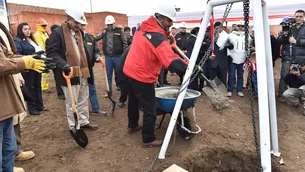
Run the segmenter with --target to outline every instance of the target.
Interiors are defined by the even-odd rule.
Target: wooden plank
[[[184,169],[180,167],[175,164],[173,164],[173,165],[163,171],[164,172],[189,172]]]

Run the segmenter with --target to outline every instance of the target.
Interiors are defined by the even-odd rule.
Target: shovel
[[[76,142],[80,147],[85,148],[88,144],[88,139],[86,133],[81,129],[79,124],[78,123],[78,119],[76,105],[73,92],[72,90],[71,83],[70,79],[71,79],[73,73],[73,69],[72,67],[69,75],[65,75],[64,71],[63,73],[62,71],[63,76],[66,80],[67,83],[68,91],[69,96],[72,103],[72,110],[74,117],[75,121],[75,125],[73,129],[70,130],[70,133]]]
[[[116,105],[116,102],[112,99],[111,95],[112,97],[112,95],[109,88],[108,82],[108,78],[107,76],[105,63],[101,60],[100,63],[103,69],[104,69],[105,77],[106,89],[108,97],[111,102],[110,108],[110,112],[111,116],[113,116]]]
[[[210,80],[207,78],[206,77],[203,73],[200,73],[201,77],[203,77],[207,83],[207,86],[204,87],[203,90],[207,95],[208,97],[212,97],[215,92],[217,93],[224,94],[224,95],[227,94],[227,89],[225,85],[220,81],[218,77],[216,77],[212,80]]]
[[[220,81],[218,77],[216,77],[212,80],[210,80],[202,73],[202,69],[203,68],[199,67],[199,70],[201,70],[200,75],[205,79],[207,83],[207,87],[204,87],[203,90],[207,95],[207,96],[211,97],[215,92],[218,93],[225,94],[227,93],[227,89],[225,85]],[[174,41],[171,45],[171,47],[175,48],[177,51],[184,59],[189,60],[189,58],[176,46],[176,42],[174,39]],[[203,64],[204,64],[207,59],[206,58]]]

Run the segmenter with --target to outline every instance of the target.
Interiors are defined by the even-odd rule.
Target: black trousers
[[[120,96],[119,101],[120,103],[124,103],[126,102],[128,97],[129,87],[130,85],[128,80],[127,80],[123,82],[120,82],[120,90],[121,88],[120,92]]]
[[[41,78],[41,73],[39,73],[35,71],[30,70],[29,72],[23,72],[22,75],[25,81],[25,85],[34,99],[34,101],[27,101],[27,104],[30,115],[33,112],[37,111],[41,111],[44,108],[42,98]]]
[[[163,79],[164,83],[167,83],[167,79],[168,71],[167,69],[164,69]]]
[[[61,86],[60,80],[57,76],[56,73],[61,71],[57,71],[60,69],[55,69],[57,68],[53,69],[54,78],[56,86],[57,94],[58,97],[63,95],[64,97],[64,93]]]
[[[226,86],[227,86],[227,75],[228,69],[226,68],[219,68],[219,66],[216,67],[218,68],[209,68],[209,72],[210,80],[212,80],[216,77],[218,77],[221,82]]]
[[[161,86],[163,87],[164,85],[164,80],[165,82],[164,78],[164,74],[165,70],[162,66],[162,68],[158,77],[158,81]]]
[[[139,108],[140,106],[143,110],[144,114],[143,115],[143,124],[142,133],[143,143],[149,143],[155,141],[156,139],[154,132],[155,131],[156,113],[156,108],[155,91],[154,84],[143,83],[130,78],[129,79],[130,88],[129,86],[128,105],[128,127],[130,128],[134,128],[138,126],[139,114]]]

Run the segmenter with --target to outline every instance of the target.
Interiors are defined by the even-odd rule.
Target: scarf
[[[81,33],[80,31],[76,32],[75,33],[75,37],[77,38],[77,42],[75,44],[75,41],[72,35],[67,23],[63,23],[62,26],[64,37],[66,49],[66,58],[69,65],[73,68],[73,72],[72,77],[84,77],[89,79],[90,75],[87,62],[86,55],[83,42],[83,38]]]

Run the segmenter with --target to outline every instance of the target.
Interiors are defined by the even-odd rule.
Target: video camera
[[[293,64],[293,67],[290,69],[293,71],[299,71],[302,66],[299,64]]]
[[[282,30],[283,32],[287,31],[289,34],[289,36],[291,32],[291,28],[295,25],[296,21],[296,19],[294,18],[290,18],[286,17],[288,18],[284,18],[282,22],[279,24],[282,25]]]

